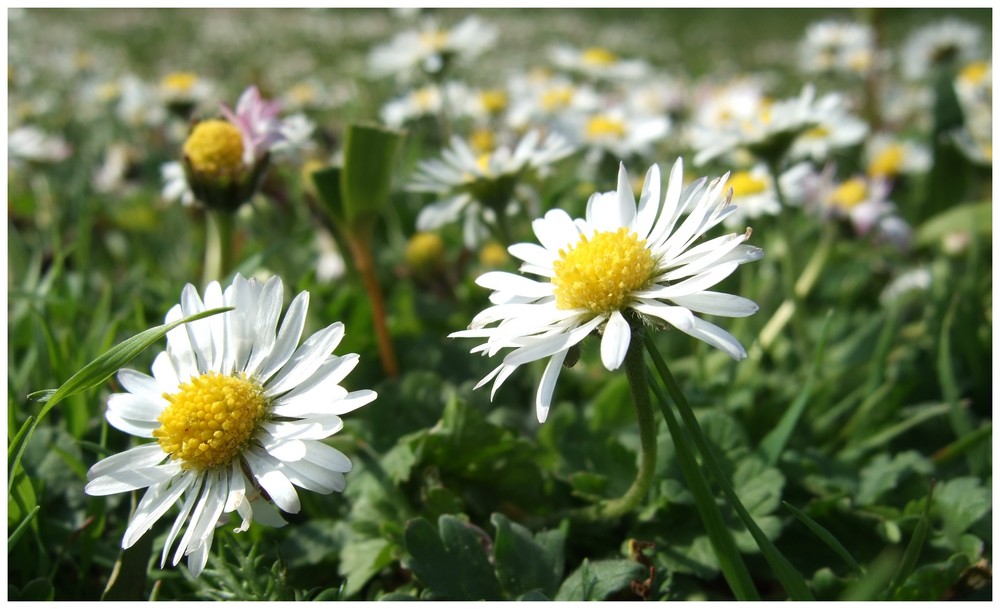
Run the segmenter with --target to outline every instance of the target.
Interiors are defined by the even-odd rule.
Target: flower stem
[[[234,213],[224,210],[206,209],[205,242],[205,251],[202,280],[204,286],[213,281],[220,281],[230,270],[232,265]]]
[[[345,231],[345,239],[351,252],[355,267],[360,274],[370,302],[376,339],[383,368],[386,374],[391,377],[396,377],[399,373],[399,368],[389,332],[386,323],[386,313],[382,291],[375,270],[374,258],[370,246],[371,240],[367,236],[367,232],[363,230],[357,233],[349,233]]]
[[[675,403],[688,434],[701,456],[705,465],[741,521],[748,530],[790,598],[794,600],[815,600],[802,576],[762,531],[743,505],[703,433],[693,411],[652,340],[647,338],[645,342],[651,358],[671,398]],[[661,407],[668,422],[673,417],[666,405],[661,400]]]
[[[632,399],[635,406],[640,437],[640,462],[636,477],[629,489],[620,498],[608,500],[577,512],[576,515],[585,520],[603,520],[615,518],[633,511],[647,494],[652,482],[655,471],[657,450],[656,435],[656,422],[653,416],[643,352],[644,331],[640,321],[633,320],[631,342],[624,361],[624,365]]]

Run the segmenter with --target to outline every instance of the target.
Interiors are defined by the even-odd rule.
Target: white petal
[[[150,488],[136,509],[123,536],[122,547],[126,549],[132,546],[176,501],[198,477],[194,472],[186,472],[173,480],[168,490],[166,483]]]
[[[349,458],[340,451],[328,445],[314,441],[303,441],[306,448],[306,454],[304,460],[330,470],[344,473],[352,471],[352,464]]]
[[[271,352],[261,363],[256,375],[258,379],[267,380],[289,360],[299,342],[305,323],[309,300],[309,292],[301,292],[291,302],[283,320],[275,343]]]
[[[199,499],[192,512],[188,526],[178,545],[173,558],[173,564],[177,564],[182,556],[191,553],[205,545],[208,537],[214,529],[225,502],[226,485],[222,484],[216,472],[211,471],[204,474],[204,485],[201,490]],[[195,569],[189,560],[189,568],[194,573]]]
[[[186,323],[182,327],[186,332],[193,348],[199,373],[207,372],[214,359],[214,347],[209,319],[203,319]],[[180,300],[181,314],[185,317],[206,311],[206,309],[196,288],[191,284],[186,284],[182,291]]]
[[[84,489],[87,494],[94,496],[101,496],[125,492],[147,487],[170,480],[181,471],[179,462],[172,462],[164,465],[148,466],[113,470],[88,482]]]
[[[693,330],[695,323],[695,318],[690,310],[683,307],[667,305],[656,301],[640,299],[640,301],[632,305],[633,309],[645,315],[652,316],[667,322],[667,323],[686,332]]]
[[[186,522],[195,502],[200,496],[200,490],[205,476],[190,476],[195,479],[194,485],[187,494],[179,512],[172,525],[170,530],[167,535],[161,554],[161,559],[160,568],[164,567],[169,553],[180,530]]]
[[[171,391],[176,391],[180,384],[177,372],[175,368],[173,359],[168,352],[165,351],[158,354],[154,360],[151,369],[153,376],[161,387],[167,388]]]
[[[290,421],[271,422],[263,424],[263,428],[267,430],[273,438],[283,440],[295,438],[300,439],[324,439],[334,434],[343,428],[343,421],[337,415],[325,415]]]
[[[568,214],[562,210],[557,208],[547,212],[543,218],[535,219],[532,223],[532,227],[540,244],[554,254],[577,240],[579,236],[579,231]]]
[[[272,353],[276,340],[275,332],[283,301],[283,285],[279,277],[273,276],[265,284],[260,294],[254,321],[254,337],[253,350],[246,366],[245,371],[249,374],[254,374],[259,368],[262,362]]]
[[[569,332],[537,340],[530,345],[518,348],[507,355],[503,360],[506,365],[519,365],[549,356],[559,351],[565,350],[584,339],[590,332],[604,321],[604,317],[598,316],[593,319]]]
[[[117,417],[137,421],[155,422],[169,403],[162,397],[154,401],[142,396],[129,393],[117,393],[109,395],[107,406],[109,413],[113,413]]]
[[[612,371],[620,368],[628,350],[631,338],[631,329],[627,321],[619,311],[613,311],[610,316],[604,328],[604,334],[601,341],[601,354],[602,362],[607,370]]]
[[[648,169],[644,182],[638,205],[638,210],[633,225],[633,229],[640,239],[647,239],[653,226],[660,208],[660,197],[661,179],[658,165],[654,164]]]
[[[673,297],[671,300],[678,305],[700,313],[730,317],[744,317],[756,313],[759,308],[757,304],[746,298],[729,294],[708,291],[704,291],[690,295]]]
[[[256,480],[279,508],[289,513],[297,513],[300,509],[300,503],[294,487],[278,469],[278,463],[271,457],[256,450],[252,450],[245,453],[245,457]]]
[[[682,296],[697,293],[715,285],[733,273],[738,266],[738,262],[727,262],[715,266],[701,273],[683,281],[672,285],[656,287],[638,292],[637,295],[644,298],[671,299],[676,296]]]
[[[327,494],[334,491],[341,492],[346,486],[346,479],[342,473],[329,470],[307,461],[290,462],[282,463],[282,471],[291,482],[297,486],[316,493]]]
[[[707,321],[694,317],[695,326],[690,332],[682,328],[678,328],[692,336],[720,349],[735,359],[740,360],[747,357],[747,353],[738,340],[725,330]]]
[[[551,296],[553,292],[553,285],[549,282],[538,282],[526,277],[502,271],[491,271],[483,274],[476,279],[476,283],[484,288],[507,292],[512,292],[522,296],[535,297]]]
[[[153,401],[158,400],[162,400],[163,389],[160,384],[155,378],[133,370],[127,369],[120,369],[117,375],[118,380],[126,391],[130,393]]]
[[[301,460],[305,455],[305,446],[303,442],[299,440],[281,440],[277,441],[271,440],[271,444],[264,443],[263,447],[271,456],[280,461],[285,462],[291,462]]]
[[[536,395],[536,416],[540,424],[544,423],[550,409],[552,397],[563,363],[568,352],[568,349],[554,354],[549,360],[541,378]]]
[[[518,243],[508,247],[508,252],[513,256],[531,265],[542,267],[551,267],[552,263],[555,258],[553,253],[541,246],[533,243]]]
[[[168,456],[162,449],[159,444],[154,442],[141,445],[107,457],[92,466],[87,473],[88,481],[123,468],[140,468],[158,465],[164,461]]]
[[[341,340],[344,334],[344,325],[340,322],[336,322],[309,337],[295,352],[286,364],[271,380],[265,388],[265,394],[269,397],[279,395],[294,388],[301,382],[307,379],[323,364],[327,357]]]

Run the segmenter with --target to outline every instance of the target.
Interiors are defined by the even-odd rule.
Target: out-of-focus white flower
[[[931,153],[925,145],[908,139],[903,139],[888,133],[882,132],[875,134],[865,142],[865,149],[866,171],[871,178],[882,178],[891,179],[899,175],[911,175],[925,172],[930,168],[931,160]]]
[[[955,81],[955,90],[963,111],[964,123],[962,129],[952,135],[954,141],[967,158],[980,165],[992,165],[992,87],[991,62],[973,62],[963,67]]]
[[[898,216],[895,205],[888,198],[892,186],[888,181],[880,179],[871,179],[858,175],[834,185],[823,194],[821,201],[826,216],[848,218],[859,235],[864,236],[873,232],[877,237],[889,240],[900,248],[908,247],[912,231],[907,223]]]
[[[327,282],[335,280],[343,276],[346,269],[345,262],[331,234],[325,230],[320,229],[315,231],[315,244],[318,251],[315,266],[316,279],[320,282]]]
[[[932,276],[930,271],[926,268],[920,267],[921,268],[912,269],[900,275],[891,281],[883,290],[880,296],[880,301],[885,307],[900,301],[906,294],[913,292],[925,292],[930,288],[932,281]]]
[[[396,75],[408,80],[416,67],[428,74],[438,74],[449,64],[466,62],[477,57],[494,44],[498,30],[475,16],[469,16],[450,29],[442,29],[432,20],[425,21],[419,29],[399,33],[389,42],[373,49],[369,56],[369,68],[375,76]]]
[[[595,112],[601,106],[601,98],[591,86],[575,84],[567,75],[552,75],[541,71],[526,75],[519,75],[511,79],[509,84],[511,107],[508,113],[508,124],[515,129],[523,129],[531,125],[564,126],[575,117]]]
[[[948,64],[962,65],[982,57],[982,29],[978,26],[957,18],[946,18],[916,30],[906,39],[901,52],[902,72],[907,79],[916,80],[927,78],[935,67]]]
[[[731,173],[725,187],[733,190],[731,203],[736,209],[724,219],[723,224],[728,228],[738,228],[746,225],[747,221],[765,215],[778,215],[781,211],[781,206],[770,173],[764,164],[758,164],[748,170],[738,171]]]
[[[580,74],[593,79],[617,81],[632,81],[642,79],[649,71],[649,65],[644,61],[636,59],[623,59],[607,49],[600,47],[591,47],[582,50],[565,44],[560,44],[552,47],[550,51],[550,57],[554,65],[560,69]]]
[[[862,141],[868,132],[868,126],[866,122],[848,112],[846,104],[831,104],[823,114],[817,116],[814,126],[800,133],[793,143],[787,156],[793,160],[809,159],[819,162],[827,160],[834,151],[856,145]]]
[[[192,205],[195,201],[195,197],[188,184],[185,174],[183,165],[177,161],[172,161],[161,164],[160,171],[161,180],[163,184],[161,192],[161,196],[165,201],[170,202],[178,201],[185,206]]]
[[[641,115],[659,115],[674,116],[683,113],[687,107],[689,93],[687,84],[682,79],[665,76],[658,76],[647,79],[628,88],[625,92],[626,97],[624,103],[630,112]]]
[[[72,149],[66,140],[60,136],[49,134],[37,127],[30,125],[25,125],[16,128],[8,133],[8,161],[15,164],[26,161],[44,163],[52,163],[64,160],[72,153]]]
[[[444,198],[424,207],[419,214],[416,223],[418,231],[430,231],[463,217],[463,233],[465,244],[472,249],[488,235],[488,225],[497,222],[497,213],[507,213],[516,187],[527,179],[542,177],[550,165],[572,153],[575,148],[556,132],[543,137],[535,130],[523,136],[514,148],[502,145],[492,152],[476,155],[461,138],[453,137],[450,146],[443,151],[442,158],[423,161],[418,165],[408,191],[434,193]]]
[[[298,159],[301,153],[306,152],[314,146],[312,139],[316,127],[315,123],[303,114],[299,113],[288,117],[282,120],[279,129],[279,137],[271,150],[280,156],[292,159]]]
[[[391,100],[382,107],[380,114],[383,121],[390,127],[399,128],[408,122],[422,117],[435,116],[441,112],[447,97],[448,107],[462,108],[468,93],[465,85],[455,82],[447,82],[443,88],[433,85],[429,85],[409,91],[401,96]]]
[[[133,152],[129,145],[117,141],[109,147],[105,153],[104,163],[94,172],[92,179],[92,185],[97,192],[104,193],[110,193],[118,191],[124,184],[126,175],[133,162]]]
[[[597,160],[604,152],[620,159],[629,158],[634,155],[650,155],[656,142],[660,141],[669,133],[670,121],[666,116],[634,115],[622,106],[614,106],[588,116],[578,115],[567,117],[565,121],[571,125],[572,130],[567,133],[579,146],[589,148],[592,152],[592,160]]]
[[[471,351],[491,357],[509,348],[500,365],[481,380],[477,388],[493,381],[493,394],[521,364],[548,359],[534,402],[539,423],[546,420],[559,374],[569,351],[594,331],[602,333],[600,350],[603,366],[611,371],[621,367],[632,340],[632,327],[627,316],[637,316],[655,327],[668,325],[709,344],[738,360],[747,356],[740,342],[725,330],[698,317],[695,313],[736,317],[748,316],[757,311],[757,305],[744,297],[707,290],[733,273],[741,264],[762,258],[762,250],[745,244],[751,231],[702,240],[703,236],[734,210],[723,190],[724,179],[715,180],[706,187],[704,178],[683,190],[683,166],[678,159],[671,172],[664,200],[660,199],[661,177],[656,164],[648,170],[638,205],[623,164],[619,171],[617,191],[593,194],[588,202],[585,218],[574,219],[561,209],[554,209],[532,223],[539,243],[518,243],[508,248],[511,255],[524,261],[520,272],[540,276],[541,281],[508,272],[489,272],[477,278],[478,285],[493,290],[490,306],[474,317],[468,329],[449,336],[486,339]]]
[[[827,20],[811,24],[807,29],[805,37],[799,47],[799,63],[802,70],[810,74],[829,72],[851,73],[863,75],[869,72],[876,63],[874,37],[871,27],[860,23],[834,20]]]
[[[348,101],[356,94],[353,85],[350,81],[345,81],[335,86],[330,86],[315,78],[307,78],[298,81],[283,90],[278,99],[283,109],[289,112],[297,112],[307,110],[325,110],[339,107]]]
[[[214,91],[214,85],[194,72],[186,71],[168,73],[160,80],[158,88],[159,95],[162,102],[168,106],[185,106],[188,111],[196,105],[209,99]]]
[[[157,90],[137,77],[129,74],[119,80],[120,93],[117,111],[119,118],[125,123],[132,126],[143,125],[154,127],[163,124],[168,116],[163,104],[159,102]]]

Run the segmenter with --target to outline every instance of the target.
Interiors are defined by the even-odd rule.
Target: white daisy
[[[751,231],[723,236],[695,244],[704,234],[735,211],[724,191],[726,175],[707,184],[703,177],[682,192],[683,168],[679,158],[671,172],[662,206],[660,202],[661,175],[656,164],[649,169],[637,207],[625,165],[620,166],[617,191],[593,194],[588,202],[585,218],[573,220],[565,211],[554,209],[532,223],[540,244],[521,243],[510,246],[509,252],[524,262],[520,270],[544,278],[540,281],[507,272],[489,272],[476,279],[480,286],[494,290],[490,298],[493,305],[475,316],[468,330],[452,333],[452,337],[485,338],[486,342],[471,350],[491,357],[507,347],[513,349],[476,387],[494,380],[493,393],[520,366],[532,361],[549,358],[536,395],[536,412],[539,422],[546,420],[558,375],[569,350],[595,330],[603,333],[600,351],[603,365],[610,371],[622,366],[633,332],[624,314],[636,314],[654,325],[666,323],[723,351],[738,360],[747,355],[739,341],[723,329],[696,316],[695,312],[732,317],[752,315],[758,306],[746,298],[707,290],[731,274],[741,264],[762,258],[761,249],[744,244]]]
[[[624,106],[619,105],[610,107],[588,116],[579,115],[566,118],[571,127],[570,133],[578,145],[589,148],[588,159],[596,164],[605,152],[619,159],[628,158],[633,155],[649,156],[652,152],[653,146],[667,135],[670,129],[670,120],[664,115],[642,115],[631,112]]]
[[[804,131],[795,139],[788,153],[789,157],[794,160],[810,159],[819,162],[827,160],[834,151],[853,146],[861,142],[869,131],[867,123],[849,112],[845,104],[832,104],[817,118],[815,126]]]
[[[69,157],[72,152],[72,148],[65,139],[57,135],[51,135],[32,125],[19,126],[8,133],[8,159],[10,163],[29,162],[52,163],[62,161]]]
[[[506,213],[516,187],[527,179],[542,176],[550,165],[572,153],[575,148],[557,133],[550,133],[543,138],[538,131],[531,131],[519,140],[515,147],[501,146],[492,152],[478,155],[460,138],[452,137],[451,146],[443,151],[442,158],[423,161],[418,165],[412,182],[407,188],[412,191],[437,193],[445,198],[424,207],[419,214],[416,223],[417,231],[432,231],[463,216],[463,232],[465,244],[472,249],[488,235],[488,225],[497,221],[497,213]]]
[[[874,65],[876,51],[874,33],[871,27],[866,24],[835,20],[826,20],[808,25],[805,37],[799,47],[799,65],[805,73],[841,72],[865,75]]]
[[[620,81],[637,80],[646,75],[650,69],[648,64],[642,60],[632,59],[624,59],[607,49],[600,47],[592,47],[581,50],[565,44],[555,45],[550,50],[550,56],[553,62],[558,68],[581,74],[590,78]]]
[[[745,224],[748,219],[752,219],[765,215],[777,215],[782,209],[769,171],[764,164],[760,163],[748,170],[732,172],[725,186],[732,189],[732,198],[731,203],[736,207],[736,211],[728,215],[723,222],[724,226],[728,228],[736,228]]]
[[[864,148],[867,172],[870,177],[891,179],[901,175],[909,175],[921,173],[929,170],[932,160],[930,151],[926,145],[909,139],[904,139],[884,132],[874,134],[866,140]]]
[[[951,64],[961,65],[973,60],[981,58],[983,33],[980,27],[969,22],[954,18],[948,18],[923,27],[907,37],[901,52],[902,70],[904,76],[912,80],[928,78],[935,67]]]
[[[237,275],[225,292],[216,281],[208,284],[203,301],[192,284],[184,287],[180,302],[166,314],[167,323],[215,307],[232,306],[234,310],[178,327],[167,334],[167,350],[155,357],[151,376],[123,368],[117,378],[127,392],[110,395],[106,416],[109,424],[136,437],[157,439],[99,461],[88,471],[86,493],[101,496],[147,488],[126,529],[121,546],[128,549],[176,503],[181,507],[168,533],[161,557],[161,567],[187,523],[171,559],[174,566],[186,554],[190,571],[197,576],[205,566],[216,526],[222,514],[237,511],[243,522],[236,532],[245,531],[253,520],[278,527],[285,523],[273,506],[294,514],[301,509],[295,485],[322,494],[343,490],[352,463],[344,454],[320,441],[342,429],[340,416],[372,401],[377,395],[371,390],[348,392],[338,385],[359,361],[355,353],[337,357],[331,354],[345,333],[340,321],[318,331],[297,347],[306,319],[308,292],[297,294],[278,328],[284,292],[281,280],[275,276],[265,283]]]
[[[450,29],[442,29],[432,20],[425,21],[419,29],[399,33],[390,41],[373,49],[369,57],[369,67],[374,75],[396,75],[405,79],[411,76],[413,69],[418,67],[428,74],[439,74],[451,63],[464,62],[476,58],[492,46],[497,36],[497,29],[474,16],[469,16]]]

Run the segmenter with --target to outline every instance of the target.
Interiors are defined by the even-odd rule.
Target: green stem
[[[204,286],[213,281],[220,281],[231,269],[232,261],[233,241],[234,213],[223,210],[206,209],[205,242],[205,252],[202,281]]]
[[[629,489],[619,498],[606,501],[579,511],[575,515],[586,520],[603,520],[615,518],[633,511],[647,494],[652,483],[655,471],[657,450],[656,435],[656,423],[653,416],[646,370],[643,354],[644,331],[640,322],[636,320],[632,324],[632,337],[624,362],[625,371],[629,384],[632,401],[635,406],[640,438],[640,462],[636,477]]]
[[[687,431],[701,455],[705,464],[728,501],[752,536],[770,566],[792,600],[815,600],[804,579],[784,556],[777,549],[755,522],[740,500],[704,435],[691,408],[652,340],[647,337],[646,347],[660,376],[676,405]],[[668,409],[661,404],[666,417]]]

